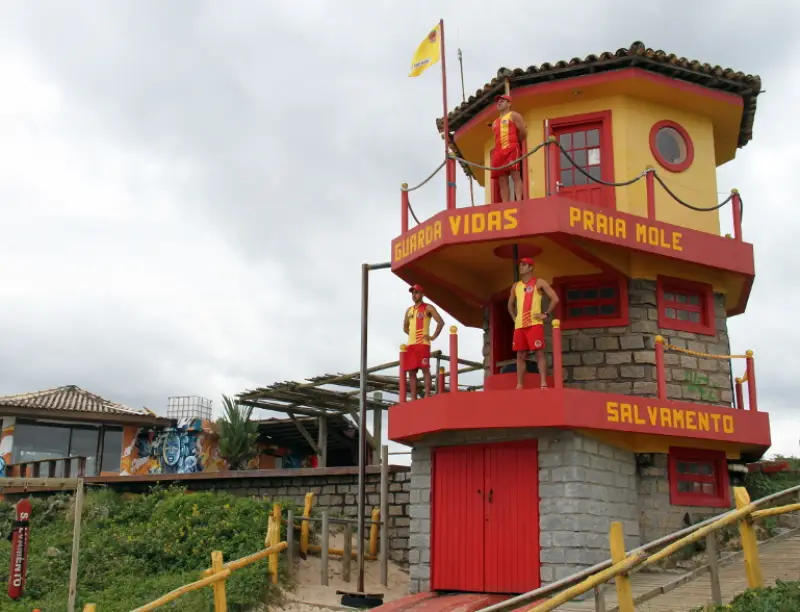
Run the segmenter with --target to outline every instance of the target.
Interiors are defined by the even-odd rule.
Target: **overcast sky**
[[[450,108],[461,102],[456,49],[462,47],[467,96],[492,78],[499,66],[520,67],[627,47],[636,40],[687,57],[762,76],[765,93],[760,97],[753,141],[718,173],[721,193],[738,186],[745,201],[744,236],[756,245],[757,278],[747,313],[729,322],[734,352],[752,348],[756,352],[760,406],[772,413],[773,451],[797,454],[800,425],[797,378],[800,331],[795,322],[800,289],[794,280],[800,199],[795,193],[800,126],[792,116],[800,90],[800,40],[796,36],[800,6],[793,2],[691,2],[531,2],[527,0],[484,2],[323,1],[273,2],[218,1],[32,2],[5,0],[0,7],[0,324],[0,395],[75,384],[116,401],[163,411],[169,395],[197,394],[213,399],[274,382],[358,369],[360,263],[389,261],[389,242],[399,231],[399,184],[421,181],[443,158],[434,120],[442,114],[439,67],[414,80],[407,77],[414,49],[441,17],[445,18]],[[370,363],[394,360],[403,337],[399,322],[409,299],[405,283],[384,270],[371,275]],[[443,207],[444,177],[413,197],[418,215],[427,217]],[[462,355],[480,359],[480,333],[462,334]],[[467,181],[459,176],[459,204],[468,204]]]

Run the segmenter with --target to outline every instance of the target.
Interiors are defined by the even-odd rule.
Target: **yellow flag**
[[[415,53],[411,65],[411,71],[408,77],[415,77],[421,75],[426,69],[440,61],[441,37],[440,24],[437,24],[420,44]]]

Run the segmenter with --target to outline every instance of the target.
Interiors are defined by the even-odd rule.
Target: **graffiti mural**
[[[182,474],[198,472],[220,471],[226,469],[226,462],[219,456],[216,437],[211,431],[209,426],[197,418],[180,422],[174,427],[162,428],[126,428],[124,439],[121,470],[121,475],[170,474]]]

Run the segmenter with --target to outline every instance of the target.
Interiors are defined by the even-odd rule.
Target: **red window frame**
[[[649,135],[649,144],[651,152],[658,164],[668,171],[675,173],[685,172],[692,164],[694,157],[694,149],[692,140],[685,128],[676,122],[669,120],[663,120],[654,124],[651,128]],[[681,162],[676,164],[667,161],[658,149],[657,144],[657,136],[659,131],[664,128],[670,128],[676,131],[684,141],[686,148],[686,158]]]
[[[670,504],[677,506],[692,506],[722,508],[731,507],[731,493],[725,452],[714,450],[670,447],[668,457],[670,496]],[[693,488],[707,489],[713,486],[713,492],[693,491],[686,491],[682,483],[690,483]],[[712,474],[703,474],[701,465],[706,468],[711,467]],[[699,468],[692,473],[692,466]]]
[[[618,327],[628,325],[629,317],[627,278],[601,274],[559,277],[553,279],[553,287],[559,298],[555,311],[555,316],[560,319],[562,329],[579,329],[605,327]],[[585,307],[598,306],[610,303],[617,305],[617,312],[612,315],[586,315],[570,316],[569,309],[570,304]],[[614,287],[616,291],[614,298],[581,299],[570,302],[568,293],[573,290],[596,289]]]
[[[715,335],[714,295],[710,284],[663,276],[658,276],[657,281],[658,323],[660,328],[694,333],[711,336]],[[688,313],[689,318],[694,312],[699,315],[697,321],[679,319],[679,311]]]

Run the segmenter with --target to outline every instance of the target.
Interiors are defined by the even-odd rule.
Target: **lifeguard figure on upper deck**
[[[523,389],[526,366],[526,356],[529,351],[535,352],[542,388],[546,388],[546,363],[544,331],[544,321],[555,308],[559,301],[557,294],[545,280],[533,276],[535,263],[532,258],[524,257],[519,260],[520,280],[512,284],[508,304],[508,310],[515,324],[512,347],[517,356],[517,389]],[[546,313],[542,313],[542,293],[546,293],[550,300]]]
[[[492,124],[495,140],[495,147],[492,151],[491,160],[491,165],[495,168],[503,166],[521,157],[522,141],[526,138],[527,130],[523,117],[517,111],[511,111],[511,95],[500,95],[495,98],[499,115]],[[518,162],[508,167],[492,171],[493,176],[499,177],[501,203],[513,200],[522,201],[523,189],[521,174],[521,163]],[[514,198],[510,197],[508,178],[510,174],[514,185]]]
[[[425,387],[425,395],[430,397],[431,389],[430,360],[430,345],[440,334],[444,324],[443,320],[435,307],[423,301],[424,289],[419,285],[415,284],[409,289],[414,304],[405,311],[403,328],[408,337],[408,344],[404,356],[402,377],[409,373],[409,386],[412,398],[416,399],[417,370],[422,368]],[[431,337],[430,332],[430,319],[436,320],[437,328]]]

